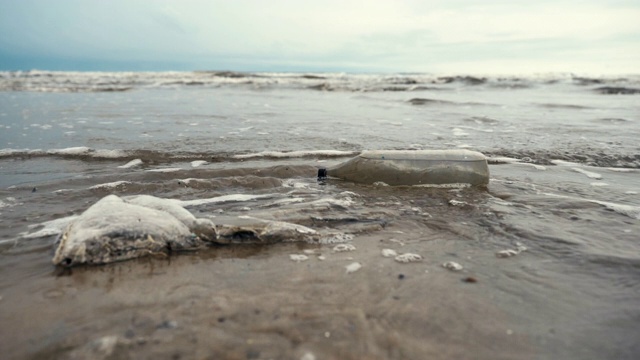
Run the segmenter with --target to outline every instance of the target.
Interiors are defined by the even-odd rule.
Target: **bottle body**
[[[330,176],[361,183],[369,183],[382,182],[392,186],[399,185],[426,185],[467,184],[477,186],[486,186],[489,181],[489,172],[486,158],[482,153],[466,150],[380,150],[378,151],[366,151],[347,161],[334,167],[327,169],[327,175]]]

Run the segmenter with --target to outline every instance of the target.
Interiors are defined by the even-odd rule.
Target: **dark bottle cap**
[[[327,176],[327,169],[325,168],[320,168],[319,170],[318,168],[318,173],[317,177],[319,181],[325,180]]]

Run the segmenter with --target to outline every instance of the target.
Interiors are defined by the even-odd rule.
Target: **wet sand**
[[[492,167],[495,178],[487,190],[381,187],[335,182],[322,186],[313,179],[296,178],[295,196],[311,196],[307,202],[287,204],[270,199],[189,207],[194,214],[226,214],[212,218],[219,223],[228,217],[248,214],[266,219],[288,221],[318,229],[325,227],[354,234],[355,251],[335,252],[333,244],[280,243],[261,246],[237,244],[172,255],[165,258],[144,258],[104,265],[63,269],[52,266],[54,236],[22,239],[14,244],[4,242],[0,256],[0,349],[10,359],[149,359],[153,358],[254,359],[400,359],[412,358],[455,359],[633,359],[639,353],[637,316],[638,265],[631,253],[638,222],[624,207],[606,211],[612,204],[541,194],[529,181],[544,183],[565,170],[559,167],[543,171],[530,167],[506,164]],[[61,204],[58,196],[43,192],[29,192],[15,202],[40,199],[57,218],[70,206],[80,209],[90,204]],[[15,206],[7,212],[17,222],[4,230],[15,234],[39,209]],[[354,205],[311,206],[325,195],[354,194]],[[421,262],[401,263],[381,255],[383,249],[422,255]],[[496,253],[516,247],[520,241],[529,249],[504,259]],[[445,261],[455,261],[465,268],[457,272],[441,267]],[[613,172],[608,179],[628,179],[628,174]],[[307,261],[291,261],[290,254],[307,255]],[[261,170],[264,176],[277,174],[281,167]],[[349,274],[346,266],[356,262],[362,267]],[[308,167],[287,167],[288,172],[307,171]],[[530,180],[525,182],[510,180],[505,174]],[[175,185],[178,174],[162,180]],[[178,184],[175,191],[195,191]],[[576,183],[561,183],[569,192]],[[585,175],[569,171],[578,180]],[[94,191],[97,200],[104,191]]]
[[[361,236],[354,240],[355,252],[333,252],[331,245],[281,244],[269,246],[227,246],[161,259],[148,258],[95,267],[84,267],[67,270],[53,269],[41,250],[21,259],[38,263],[41,274],[24,274],[21,263],[15,263],[11,272],[3,271],[3,283],[17,284],[1,295],[2,323],[12,325],[2,327],[1,346],[7,358],[55,359],[60,358],[161,358],[298,359],[313,356],[317,359],[455,358],[514,359],[535,358],[536,347],[523,332],[515,308],[504,308],[495,298],[501,295],[491,290],[492,279],[482,271],[482,259],[466,259],[471,250],[444,233],[432,232],[420,235],[396,233],[402,223],[367,236]],[[420,262],[404,264],[381,256],[382,248],[391,248],[399,252],[418,252],[426,258]],[[445,260],[456,260],[470,269],[454,272],[439,266]],[[346,273],[345,265],[358,261],[363,267],[354,273]],[[310,258],[302,262],[291,261],[288,254],[305,254]],[[463,281],[470,277],[477,279],[475,283]]]

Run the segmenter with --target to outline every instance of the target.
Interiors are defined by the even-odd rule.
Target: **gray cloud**
[[[8,68],[30,63],[44,69],[54,63],[61,68],[67,58],[71,67],[82,62],[88,69],[117,68],[118,64],[135,64],[136,69],[146,64],[151,70],[169,67],[180,69],[222,68],[248,70],[282,70],[439,71],[449,71],[471,67],[477,71],[520,71],[557,70],[563,67],[599,71],[603,62],[607,63],[606,69],[634,70],[640,62],[640,5],[635,1],[609,1],[547,0],[522,2],[490,0],[481,3],[461,0],[403,1],[370,0],[365,7],[359,3],[339,0],[312,1],[276,0],[268,2],[253,0],[226,1],[184,0],[91,1],[83,0],[0,0],[0,47],[5,59],[0,65]]]

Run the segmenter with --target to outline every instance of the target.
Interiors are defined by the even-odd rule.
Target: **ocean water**
[[[134,357],[319,358],[422,358],[631,359],[640,357],[640,115],[640,76],[582,78],[569,74],[499,77],[441,76],[426,74],[317,74],[208,72],[142,73],[30,72],[0,72],[0,348],[14,358]],[[74,217],[108,194],[124,197],[143,194],[178,200],[193,214],[224,225],[248,218],[282,221],[348,235],[345,248],[289,241],[263,246],[241,245],[220,246],[193,253],[64,270],[51,265],[55,240]],[[365,185],[334,179],[317,182],[317,168],[340,164],[364,150],[416,150],[421,149],[471,149],[487,155],[491,176],[489,187],[430,188]],[[460,264],[463,270],[453,271],[442,266],[446,261]]]

